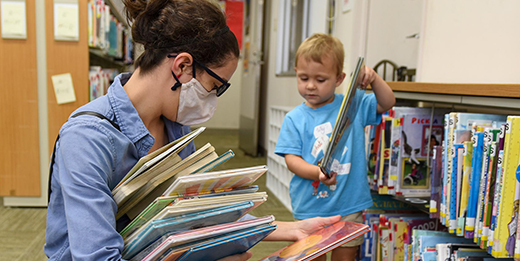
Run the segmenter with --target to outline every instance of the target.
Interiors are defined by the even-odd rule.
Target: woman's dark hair
[[[217,4],[210,0],[123,0],[126,7],[127,20],[132,24],[132,35],[133,41],[144,45],[145,51],[135,62],[135,66],[140,68],[142,73],[146,73],[158,65],[169,53],[189,52],[196,61],[207,66],[222,67],[230,56],[239,57],[239,51],[238,42],[235,36],[228,28],[226,24],[226,17]]]

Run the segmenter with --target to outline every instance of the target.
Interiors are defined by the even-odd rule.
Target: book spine
[[[430,206],[429,211],[430,209],[430,218],[440,218],[439,211],[438,207],[440,202],[441,197],[440,192],[441,194],[441,188],[442,184],[441,180],[442,162],[442,146],[434,146],[433,151],[432,160],[432,164],[431,173],[432,173],[430,181],[431,181],[431,193]]]
[[[483,226],[482,231],[481,244],[480,245],[482,249],[486,249],[488,244],[489,236],[489,232],[491,217],[492,208],[494,193],[496,178],[496,156],[497,142],[493,141],[491,144],[490,149],[489,163],[488,178],[486,186],[484,203]]]
[[[398,166],[398,162],[400,161],[402,157],[400,152],[401,142],[400,136],[401,130],[402,118],[395,118],[392,120],[391,135],[391,151],[390,155],[389,176],[389,190],[390,188],[389,194],[396,194],[398,184],[397,183],[398,177],[398,173],[400,173]]]
[[[494,230],[496,226],[496,220],[498,205],[502,183],[502,174],[503,152],[505,137],[505,129],[506,125],[504,123],[500,129],[499,139],[497,151],[498,155],[497,157],[496,176],[495,188],[493,200],[493,205],[492,209],[490,226],[490,230],[488,238],[488,247],[487,252],[491,254],[494,240]]]
[[[459,214],[459,222],[458,226],[461,230],[461,234],[465,235],[465,221],[467,214],[467,210],[471,178],[471,164],[473,152],[473,143],[469,141],[464,142],[463,163],[463,177],[462,181],[461,202]]]
[[[477,210],[477,205],[478,195],[480,184],[480,175],[481,161],[483,150],[483,143],[484,133],[480,132],[476,132],[472,137],[473,148],[472,169],[472,177],[470,187],[470,193],[468,201],[468,213],[466,221],[466,225],[465,230],[466,230],[465,237],[468,238],[474,238],[475,223],[475,219]]]
[[[517,186],[516,172],[518,167],[518,162],[520,151],[520,117],[508,116],[506,130],[506,140],[504,146],[504,159],[503,164],[504,170],[502,180],[501,196],[499,201],[496,227],[494,233],[494,240],[492,254],[495,257],[512,257],[514,254],[514,247],[516,239],[514,236],[517,226],[518,206],[519,202],[518,193],[519,186]]]
[[[450,119],[450,114],[445,114],[444,117],[444,133],[443,148],[442,152],[443,170],[442,189],[441,206],[440,211],[441,223],[445,225],[446,203],[446,196],[447,174],[447,163],[448,165],[447,156],[447,151],[449,135],[450,123],[449,125]]]
[[[452,150],[452,159],[451,178],[451,183],[450,194],[451,192],[450,200],[449,233],[456,233],[457,223],[457,184],[458,176],[457,178],[458,170],[458,158],[459,148],[462,149],[464,145],[458,144],[454,144]]]
[[[446,191],[446,220],[444,224],[449,227],[450,214],[451,194],[451,182],[452,182],[451,178],[453,169],[452,162],[453,157],[454,153],[453,151],[454,137],[454,130],[456,125],[457,119],[457,113],[450,113],[449,124],[449,129],[446,160],[447,158],[447,170],[445,173],[447,177],[446,182],[446,187],[445,185]]]
[[[481,238],[482,234],[482,219],[484,207],[484,198],[485,190],[487,182],[488,175],[489,153],[489,146],[491,139],[491,132],[487,128],[484,133],[484,144],[482,158],[482,165],[480,173],[480,178],[481,176],[479,191],[476,220],[475,228],[476,234],[474,238],[474,242],[480,245]]]

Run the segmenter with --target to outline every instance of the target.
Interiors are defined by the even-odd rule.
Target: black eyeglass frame
[[[217,87],[212,89],[212,90],[216,90],[216,96],[219,97],[230,87],[231,83],[223,79],[210,69],[201,63],[193,59],[194,62],[205,70],[208,74],[222,83],[221,85]],[[166,56],[169,58],[173,58],[177,57],[177,55],[169,54]],[[193,69],[193,76],[195,79],[196,75],[196,71],[194,67]]]

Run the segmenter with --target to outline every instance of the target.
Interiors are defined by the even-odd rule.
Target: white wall
[[[381,59],[387,59],[393,61],[399,66],[406,66],[409,68],[416,68],[417,64],[419,43],[419,39],[415,38],[407,38],[407,36],[420,33],[422,21],[424,0],[370,0],[368,23],[366,62],[367,66],[374,67]]]
[[[469,83],[520,83],[520,0],[460,0],[456,1],[450,0],[426,0],[425,21],[421,38],[417,76],[417,81],[426,82]]]

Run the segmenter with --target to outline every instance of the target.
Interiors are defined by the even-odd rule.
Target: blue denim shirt
[[[52,191],[48,208],[47,219],[45,253],[51,260],[120,260],[124,244],[122,238],[116,230],[116,219],[117,205],[112,197],[111,191],[140,158],[146,155],[154,143],[154,139],[145,126],[123,88],[131,74],[120,74],[108,90],[107,94],[79,108],[72,115],[80,111],[94,111],[104,115],[120,126],[120,132],[107,121],[94,116],[85,115],[71,118],[62,126],[56,147],[51,186]],[[164,118],[169,141],[172,141],[190,132],[190,128]],[[179,155],[183,158],[195,151],[194,144],[190,143]]]

